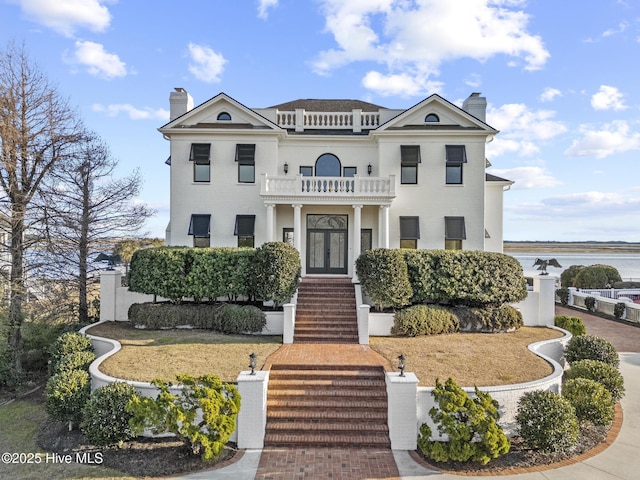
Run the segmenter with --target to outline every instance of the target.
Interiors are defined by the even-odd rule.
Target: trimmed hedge
[[[378,311],[386,307],[397,308],[407,305],[411,302],[412,294],[412,288],[409,281],[407,266],[402,251],[386,249],[373,249],[362,253],[356,261],[356,271],[364,290]]]
[[[129,321],[136,326],[153,329],[174,328],[187,325],[198,329],[207,329],[229,334],[252,333],[261,332],[266,324],[266,316],[259,308],[251,305],[226,304],[222,303],[210,304],[181,304],[177,305],[169,303],[143,303],[141,304],[132,304],[128,313]]]
[[[391,330],[392,335],[412,336],[452,333],[459,331],[459,322],[457,317],[449,310],[443,307],[422,305],[416,305],[402,310],[396,313],[394,317],[394,325]]]
[[[567,380],[578,378],[585,378],[596,381],[601,384],[608,390],[612,397],[614,402],[619,401],[624,395],[625,390],[624,385],[624,380],[622,375],[617,368],[612,365],[596,360],[585,359],[572,363],[570,369],[564,373]]]
[[[117,382],[99,388],[92,393],[83,410],[83,419],[80,426],[82,431],[90,442],[98,446],[110,446],[134,438],[134,433],[128,422],[133,418],[133,414],[126,411],[127,405],[137,393],[135,387],[123,382]]]
[[[67,354],[63,356],[54,364],[52,364],[52,373],[55,374],[65,371],[78,369],[88,371],[91,363],[96,359],[96,355],[91,351],[79,351]]]
[[[554,322],[555,326],[564,329],[568,331],[574,336],[580,336],[586,334],[586,328],[581,318],[563,315],[556,315],[554,318]]]
[[[588,359],[601,361],[609,364],[617,368],[619,367],[619,357],[617,352],[611,343],[606,339],[589,335],[583,335],[581,336],[575,336],[570,340],[565,348],[565,358],[571,364],[578,361]]]
[[[293,246],[283,242],[270,242],[262,245],[256,252],[249,264],[246,278],[250,295],[260,300],[267,301],[273,301],[278,304],[288,301],[296,292],[301,272],[301,263],[299,253]]]
[[[154,295],[169,299],[176,304],[184,297],[188,296],[189,289],[187,279],[193,256],[192,249],[181,247],[159,247],[155,248],[142,249],[135,252],[130,263],[128,283],[130,291]]]
[[[573,406],[576,412],[576,416],[579,421],[587,421],[595,425],[603,426],[607,426],[611,424],[615,416],[615,403],[611,395],[604,386],[596,381],[585,378],[575,378],[566,382],[563,387],[563,395]]]
[[[522,313],[510,305],[490,306],[482,308],[468,307],[462,306],[454,307],[453,311],[459,320],[460,330],[464,332],[503,332],[518,329],[524,325]]]
[[[90,339],[85,335],[75,332],[66,332],[61,335],[55,340],[51,346],[51,363],[52,371],[57,371],[58,369],[57,364],[61,361],[64,356],[78,352],[93,352],[93,346]]]
[[[68,421],[71,426],[79,424],[82,420],[82,415],[84,407],[90,395],[91,385],[89,374],[83,370],[76,369],[74,370],[65,370],[51,377],[48,381],[46,387],[46,396],[45,405],[47,413],[54,419],[61,421]]]
[[[187,276],[188,288],[185,295],[199,299],[206,298],[211,300],[225,296],[230,300],[234,300],[241,296],[248,296],[247,279],[247,271],[256,254],[255,249],[245,248],[208,248],[206,249],[192,249],[189,254],[192,258],[191,267]]]

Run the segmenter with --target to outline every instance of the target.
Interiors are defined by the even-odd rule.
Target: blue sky
[[[492,173],[517,181],[505,197],[505,240],[607,240],[640,241],[640,88],[638,62],[640,55],[640,4],[632,0],[297,0],[193,0],[186,2],[159,0],[0,0],[0,48],[4,49],[9,41],[24,42],[30,57],[78,110],[87,125],[105,140],[120,163],[118,174],[125,175],[139,167],[145,182],[140,198],[158,212],[146,227],[150,235],[163,237],[168,218],[169,190],[168,144],[156,130],[168,120],[168,96],[174,87],[184,87],[198,105],[223,91],[249,107],[265,107],[300,98],[357,98],[391,108],[408,108],[434,92],[459,105],[472,92],[482,92],[489,102],[487,122],[502,132],[486,147]]]

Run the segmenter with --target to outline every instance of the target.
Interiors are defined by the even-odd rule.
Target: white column
[[[358,282],[355,266],[355,262],[361,253],[361,211],[363,207],[362,205],[353,205],[354,213],[353,251],[353,255],[352,270],[353,268],[352,278],[354,283]]]
[[[538,292],[538,320],[536,325],[549,327],[554,325],[555,311],[555,286],[557,281],[557,277],[552,275],[545,276],[539,275],[534,277],[533,278],[533,282],[534,292]]]
[[[249,371],[242,371],[237,378],[237,387],[242,399],[242,404],[237,417],[237,442],[238,448],[245,449],[250,449],[263,448],[266,425],[266,406],[269,375],[269,371],[255,371],[255,375],[251,375]]]
[[[294,246],[302,256],[301,247],[301,212],[302,204],[295,204],[291,206],[294,208]]]
[[[121,281],[122,273],[116,270],[104,270],[100,272],[100,320],[103,321],[107,320],[112,321],[117,320],[116,316],[117,304],[117,290],[121,285]]]
[[[389,205],[384,205],[380,207],[381,209],[381,224],[379,225],[380,233],[380,241],[379,248],[389,248]]]
[[[267,204],[267,223],[266,242],[274,242],[274,237],[275,227],[274,229],[275,221],[275,205],[271,204]]]

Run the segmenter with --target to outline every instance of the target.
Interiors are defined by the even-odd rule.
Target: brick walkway
[[[308,480],[325,479],[340,480],[345,479],[354,480],[377,479],[393,480],[400,479],[399,473],[391,449],[348,449],[326,448],[300,448],[296,449],[278,448],[268,448],[263,450],[255,479],[260,480]]]

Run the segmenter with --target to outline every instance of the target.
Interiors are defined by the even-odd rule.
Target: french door
[[[311,229],[307,231],[307,273],[326,274],[347,274],[347,256],[348,252],[347,243],[347,230]]]

